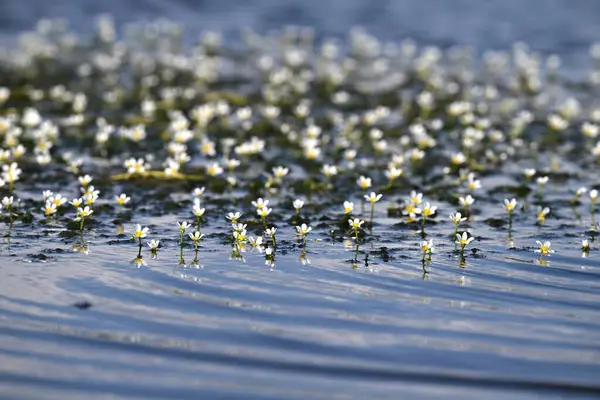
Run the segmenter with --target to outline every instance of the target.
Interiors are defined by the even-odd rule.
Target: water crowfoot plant
[[[450,214],[449,216],[450,220],[454,223],[455,226],[455,230],[453,236],[455,236],[458,234],[459,224],[467,220],[467,218],[462,216],[463,215],[459,212],[454,213],[456,214]]]
[[[79,226],[80,231],[84,231],[83,230],[85,219],[93,214],[93,210],[88,206],[83,207],[85,208],[78,207],[77,210],[75,221],[79,221],[80,223],[80,228]],[[141,240],[140,242],[140,247],[141,245]]]
[[[293,207],[295,208],[296,214],[296,218],[298,219],[299,217],[300,209],[303,207],[304,203],[302,200],[298,199],[295,199],[293,203]]]
[[[262,207],[264,208],[259,208],[256,210],[258,215],[261,217],[263,223],[263,227],[266,231],[267,227],[267,216],[272,212],[272,208]]]
[[[474,239],[474,237],[469,237],[468,233],[463,231],[462,235],[458,233],[456,235],[456,239],[457,237],[456,243],[460,245],[460,252],[461,258],[465,259],[464,258],[464,251],[467,245],[471,243]]]
[[[420,245],[423,253],[422,256],[422,261],[425,261],[427,255],[428,262],[429,261],[431,261],[432,254],[434,250],[434,244],[432,239],[428,239],[430,240],[423,240]]]
[[[540,258],[545,255],[549,255],[555,252],[555,250],[551,249],[551,243],[550,241],[546,241],[542,243],[541,241],[536,241],[536,242],[539,247],[539,248],[535,250],[535,252],[540,254]]]
[[[312,230],[312,227],[309,226],[304,223],[300,226],[296,226],[296,230],[299,235],[301,235],[302,241],[303,239],[304,244],[306,244],[306,237],[308,233]]]
[[[511,230],[512,226],[512,221],[513,213],[517,205],[517,202],[515,198],[511,199],[504,199],[504,207],[507,212],[508,212],[509,222],[509,231]]]
[[[155,259],[157,258],[157,254],[158,248],[160,244],[160,242],[161,241],[152,239],[148,242],[147,243],[148,246],[152,254],[152,258]]]
[[[545,207],[543,208],[540,206],[539,205],[537,212],[537,223],[541,225],[542,225],[545,223],[546,217],[550,212],[550,208],[549,207]]]
[[[357,218],[355,218],[348,221],[350,226],[353,229],[354,233],[354,237],[357,244],[359,241],[359,232],[360,228],[364,222],[364,221]]]
[[[424,236],[425,232],[425,225],[427,218],[432,216],[435,215],[436,209],[437,211],[437,206],[431,206],[429,202],[426,202],[424,206],[421,211],[422,219],[422,233]]]
[[[200,240],[204,237],[204,234],[202,234],[198,231],[193,231],[195,232],[191,233],[188,234],[191,240],[193,241],[195,250],[197,253]]]
[[[123,193],[118,196],[115,196],[115,200],[119,208],[118,212],[121,213],[125,204],[129,203],[131,199],[124,193]]]
[[[201,218],[204,214],[205,212],[205,208],[201,208],[200,206],[200,202],[199,198],[195,198],[194,200],[194,204],[192,208],[192,212],[193,214],[196,218],[196,227],[199,232],[200,230]]]
[[[582,239],[581,246],[582,254],[582,258],[585,258],[589,256],[590,249],[590,245],[588,239]]]
[[[369,201],[370,205],[371,203],[370,219],[369,223],[371,227],[371,231],[372,230],[374,219],[374,213],[375,203],[379,201],[382,197],[382,194],[376,194],[375,192],[371,192],[370,195],[364,195],[365,200]]]
[[[191,225],[186,221],[179,223],[178,221],[177,224],[180,235],[180,241],[179,239],[180,246],[183,246],[183,237],[186,229],[190,227]]]
[[[273,227],[270,228],[265,230],[265,235],[271,238],[273,246],[273,250],[276,250],[277,248],[276,235],[277,228]]]
[[[368,197],[366,193],[367,189],[371,187],[372,186],[372,182],[371,178],[363,176],[360,176],[358,180],[357,179],[357,184],[359,187],[363,192],[363,197],[364,199],[368,199]],[[361,199],[361,213],[364,213],[364,200]]]
[[[139,244],[139,248],[138,257],[141,257],[142,241],[142,239],[146,237],[149,231],[149,227],[143,227],[139,224],[137,224],[135,229],[132,235],[132,239],[135,240],[137,239]]]

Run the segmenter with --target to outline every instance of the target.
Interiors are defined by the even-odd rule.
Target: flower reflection
[[[147,263],[144,261],[142,256],[136,256],[131,262],[138,268],[147,266]]]
[[[89,245],[88,247],[87,243],[79,243],[73,245],[72,250],[74,252],[76,252],[84,254],[89,254]]]

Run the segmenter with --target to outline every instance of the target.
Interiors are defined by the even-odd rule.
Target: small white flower
[[[536,241],[537,245],[538,243],[539,249],[534,250],[536,253],[540,253],[542,255],[548,255],[555,252],[554,250],[550,248],[551,246],[551,242],[547,241],[543,243],[540,241]]]
[[[268,216],[272,211],[272,208],[263,207],[256,210],[258,215],[264,218]]]
[[[450,214],[449,217],[454,223],[458,225],[461,222],[463,222],[467,220],[467,218],[466,217],[462,217],[462,214],[459,212],[454,213],[456,214]]]
[[[354,202],[344,201],[343,205],[345,214],[349,214],[352,213],[354,208]]]
[[[262,198],[258,198],[256,201],[252,201],[252,205],[257,209],[261,209],[267,207],[269,200],[263,200]]]
[[[348,222],[350,226],[350,227],[356,230],[360,228],[363,225],[364,221],[357,218],[353,218],[355,219],[349,219]]]
[[[79,176],[78,179],[79,183],[84,187],[88,186],[90,184],[93,179],[90,175]]]
[[[304,203],[302,200],[298,199],[297,199],[295,201],[294,199],[293,206],[298,211],[303,207]]]
[[[296,228],[297,232],[303,236],[304,236],[309,233],[312,229],[311,227],[303,223],[301,226],[296,226]]]
[[[382,194],[377,194],[374,192],[372,192],[368,195],[364,195],[365,200],[369,201],[372,204],[376,203],[378,201],[382,198]]]
[[[50,216],[56,213],[57,207],[53,202],[49,201],[47,201],[44,207],[41,208],[41,209],[45,214],[46,216]]]
[[[186,232],[184,231],[192,225],[187,222],[188,221],[183,221],[185,222],[177,222],[177,225],[180,232],[182,233]]]
[[[537,177],[537,183],[542,186],[546,184],[549,180],[549,177],[547,176]]]
[[[460,205],[464,207],[468,207],[472,205],[473,204],[475,200],[471,195],[468,195],[464,197],[459,197],[459,201]]]
[[[358,186],[362,189],[365,190],[371,187],[372,186],[372,182],[371,178],[366,177],[361,175],[357,181]]]
[[[515,198],[511,198],[513,199],[504,199],[504,207],[509,214],[513,212],[517,205],[517,202]]]
[[[147,243],[147,244],[151,251],[156,252],[159,246],[160,242],[159,240],[154,240],[154,239],[148,242]]]
[[[437,209],[437,206],[431,206],[429,202],[427,202],[422,209],[422,215],[425,217],[429,217],[434,215]]]
[[[236,213],[230,212],[226,217],[227,219],[231,221],[232,224],[236,224],[241,216],[242,214],[239,212],[234,212]]]
[[[118,205],[121,206],[122,206],[128,203],[131,199],[124,193],[123,193],[118,196],[115,196],[115,200]]]
[[[142,228],[138,223],[133,233],[133,237],[136,238],[141,239],[146,237],[149,231],[149,229],[148,227],[144,227]]]
[[[467,247],[465,246],[469,244],[474,240],[474,237],[469,237],[467,233],[468,232],[463,232],[462,235],[458,233],[456,235],[456,239],[457,237],[456,243],[461,245],[461,248]]]
[[[273,173],[276,178],[280,179],[284,177],[289,173],[289,169],[285,167],[279,166],[272,168]]]

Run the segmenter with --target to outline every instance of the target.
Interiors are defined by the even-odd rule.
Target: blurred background
[[[410,37],[423,45],[433,44],[444,48],[455,44],[472,45],[479,51],[490,49],[506,49],[515,41],[524,41],[532,49],[546,54],[555,53],[560,54],[566,67],[577,66],[587,55],[590,44],[600,39],[600,1],[593,0],[406,0],[104,0],[1,0],[0,5],[0,34],[5,39],[16,33],[33,28],[40,18],[66,18],[74,31],[82,33],[92,31],[94,17],[107,12],[115,17],[118,27],[129,22],[165,17],[184,24],[188,36],[193,39],[203,30],[219,30],[232,39],[240,28],[249,27],[262,33],[289,25],[311,26],[315,28],[318,36],[344,36],[352,26],[361,26],[382,40],[396,40]]]

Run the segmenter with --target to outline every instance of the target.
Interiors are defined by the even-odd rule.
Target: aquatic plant
[[[549,241],[542,242],[540,241],[536,241],[536,242],[539,247],[539,248],[535,250],[535,252],[540,254],[540,257],[544,255],[549,255],[555,252],[555,250],[551,249],[551,242]]]

